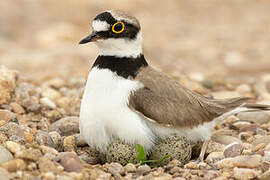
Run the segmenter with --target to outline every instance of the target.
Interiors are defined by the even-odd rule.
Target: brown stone
[[[66,117],[59,120],[51,124],[50,129],[50,131],[56,131],[62,135],[63,136],[67,136],[72,135],[78,133],[79,133],[79,118],[74,116],[69,116],[71,117]]]
[[[15,171],[21,170],[21,171],[26,169],[27,165],[22,159],[15,159],[11,160],[7,162],[0,165],[0,166],[8,171],[13,172],[17,172]]]
[[[58,155],[56,160],[63,166],[65,171],[70,172],[80,172],[83,167],[82,163],[81,163],[80,159],[75,153],[71,152],[61,152],[63,153],[59,153],[59,155]]]
[[[12,111],[18,114],[23,114],[25,112],[23,107],[19,104],[15,102],[11,102],[13,103],[10,103],[11,109]]]
[[[47,158],[43,157],[41,157],[38,162],[40,171],[43,172],[55,172],[53,173],[59,174],[61,172],[61,168],[58,168],[59,165],[56,163]]]
[[[259,174],[259,172],[255,170],[246,168],[234,168],[233,172],[234,174],[234,178],[238,180],[247,180],[256,178]]]
[[[15,155],[16,158],[21,158],[26,160],[37,161],[41,156],[42,158],[42,154],[40,150],[36,149],[24,149],[22,150],[17,152]]]
[[[65,137],[63,141],[63,148],[65,152],[73,152],[71,151],[75,152],[76,150],[76,145],[75,138],[72,136],[67,136],[69,137]]]

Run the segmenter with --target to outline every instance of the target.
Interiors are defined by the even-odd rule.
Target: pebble
[[[0,144],[4,144],[8,139],[6,135],[1,133],[0,134]]]
[[[238,86],[237,85],[236,91],[237,91],[242,94],[245,95],[249,95],[247,94],[251,93],[252,89],[251,89],[250,85],[246,84],[242,84]]]
[[[241,132],[241,134],[240,132],[238,136],[239,138],[240,139],[242,140],[240,141],[246,141],[250,138],[251,138],[253,133],[251,132]]]
[[[22,114],[26,112],[25,111],[23,107],[19,104],[15,102],[11,102],[13,103],[10,103],[11,110],[16,113],[18,114]]]
[[[0,179],[3,180],[10,180],[11,178],[11,176],[6,169],[2,168],[0,168]]]
[[[228,145],[233,143],[236,142],[240,144],[242,143],[241,140],[235,137],[231,136],[224,136],[220,135],[222,136],[216,136],[212,137],[212,140],[221,144]]]
[[[224,151],[224,155],[226,158],[229,157],[235,157],[241,155],[241,154],[243,150],[243,148],[242,144],[240,144],[236,142],[233,143],[226,146]]]
[[[207,157],[205,161],[206,162],[211,164],[221,160],[225,158],[223,152],[211,152]]]
[[[5,104],[9,104],[12,96],[13,91],[14,92],[16,85],[16,81],[18,77],[18,73],[15,71],[10,70],[5,67],[6,66],[1,66],[0,69],[0,101],[0,105]]]
[[[268,162],[270,163],[270,151],[264,151],[263,161]]]
[[[9,122],[7,123],[3,126],[0,127],[0,132],[4,134],[9,137],[13,136],[14,135],[21,137],[24,137],[24,135],[23,131],[20,126],[16,123],[12,122]]]
[[[252,146],[257,146],[257,145],[262,143],[266,145],[267,146],[270,142],[270,136],[265,136],[261,138],[259,138],[253,141]]]
[[[46,145],[42,145],[39,147],[43,154],[47,154],[48,153],[52,154],[56,156],[59,154],[58,151],[51,147],[45,146]]]
[[[256,131],[259,126],[258,124],[250,124],[250,123],[246,125],[241,125],[240,129],[239,127],[239,132],[244,132],[248,131],[252,132],[256,132]],[[247,121],[246,123],[248,123]]]
[[[265,144],[263,143],[261,143],[255,146],[252,146],[252,151],[255,152],[256,152],[264,148],[265,146]]]
[[[137,173],[143,175],[145,175],[150,172],[151,168],[147,165],[142,165],[137,168]]]
[[[40,103],[45,106],[49,107],[51,109],[55,109],[56,108],[56,104],[49,98],[48,97],[44,97],[40,99]]]
[[[172,174],[179,173],[181,169],[180,167],[174,167],[170,169],[169,173]]]
[[[80,159],[88,164],[94,165],[100,163],[101,161],[99,157],[100,156],[93,156],[95,157],[86,155],[82,154],[84,155],[80,155],[79,157]]]
[[[15,155],[16,158],[21,158],[26,160],[37,161],[41,156],[42,158],[42,154],[40,150],[36,149],[29,148],[31,149],[24,149],[20,151],[18,151]]]
[[[63,108],[68,109],[73,101],[74,101],[72,98],[68,97],[59,97],[61,98],[57,99],[57,102],[56,102],[59,107]]]
[[[266,151],[270,151],[270,144],[266,145],[265,149]]]
[[[214,86],[214,84],[212,80],[207,78],[205,79],[201,82],[204,87],[210,89],[212,89]]]
[[[39,130],[35,135],[34,137],[36,142],[40,145],[50,146],[51,147],[55,147],[54,141],[53,140],[49,133],[42,131]]]
[[[259,177],[260,180],[269,180],[270,178],[270,169],[268,170],[261,175]]]
[[[41,93],[42,97],[46,97],[52,100],[53,101],[54,101],[61,97],[61,94],[56,90],[48,86],[44,85],[42,88],[42,92]]]
[[[75,139],[76,145],[79,147],[87,146],[87,145],[86,141],[82,138],[80,134],[78,133],[79,134],[75,134],[73,135]]]
[[[250,168],[255,168],[259,166],[261,164],[262,160],[262,157],[263,156],[255,154],[257,155],[249,155],[239,156],[231,158],[226,158],[222,160],[215,163],[215,165],[219,168],[229,168],[233,167]]]
[[[3,163],[4,163],[13,159],[13,157],[11,153],[4,147],[1,145],[0,146],[0,164]]]
[[[69,116],[71,117],[66,117],[59,120],[51,124],[50,129],[50,131],[57,131],[60,135],[65,136],[73,135],[74,134],[79,133],[79,118],[75,116]]]
[[[198,169],[199,167],[199,165],[195,162],[190,162],[186,164],[185,163],[184,168],[189,169]]]
[[[27,165],[22,159],[15,159],[11,160],[0,165],[0,167],[4,168],[5,169],[10,172],[12,172],[21,171],[26,169]]]
[[[46,173],[42,176],[42,179],[44,180],[55,180],[56,178],[53,172],[48,172]]]
[[[240,97],[241,95],[239,92],[235,91],[217,91],[219,92],[215,92],[211,93],[212,95],[215,99],[220,99],[233,98]]]
[[[12,135],[9,139],[9,141],[11,141],[21,144],[25,144],[26,142],[25,138],[20,136]]]
[[[58,132],[54,131],[50,132],[49,133],[49,134],[54,144],[54,147],[57,149],[61,148],[62,143],[62,139],[60,134]]]
[[[38,162],[39,170],[42,172],[53,172],[57,174],[60,174],[61,173],[63,169],[61,167],[60,168],[58,164],[52,161],[51,160],[44,157],[41,157]]]
[[[54,78],[52,79],[51,79],[43,83],[43,84],[51,87],[57,89],[59,89],[65,85],[65,81],[63,79],[59,78]]]
[[[241,120],[249,121],[252,122],[260,124],[264,124],[269,122],[270,120],[270,112],[268,111],[255,111],[253,112],[242,112],[237,114],[237,117]]]
[[[247,180],[256,178],[259,174],[259,172],[255,170],[246,168],[239,168],[235,167],[233,171],[234,175],[234,178],[238,180]]]
[[[104,166],[107,170],[107,171],[115,176],[116,175],[124,175],[125,171],[125,169],[121,164],[117,163],[109,163],[111,164],[106,163]]]
[[[22,104],[21,105],[28,111],[38,113],[40,109],[39,99],[36,97],[32,96],[30,97],[22,100]]]
[[[68,136],[64,138],[63,143],[63,148],[65,152],[73,152],[71,151],[75,152],[76,150],[76,145],[75,138],[72,136]]]
[[[8,110],[4,110],[0,109],[0,121],[3,121],[7,123],[8,121],[12,121],[11,120],[16,118],[16,115],[10,111]]]
[[[110,173],[107,173],[98,168],[92,168],[89,173],[90,175],[89,179],[94,179],[92,180],[99,179],[105,179],[103,180],[108,179],[112,179],[111,175],[112,176]]]
[[[57,162],[58,162],[63,166],[65,171],[70,172],[80,172],[83,167],[82,163],[81,162],[79,157],[73,152],[61,152],[57,157]]]
[[[27,143],[32,143],[34,140],[34,136],[31,132],[25,131],[24,132],[24,137]]]
[[[127,163],[125,167],[124,167],[126,172],[130,173],[134,173],[136,170],[136,166],[134,164],[130,163],[128,163],[128,165]]]
[[[21,145],[15,142],[11,141],[6,141],[6,143],[5,144],[7,149],[14,154],[20,151],[21,149]]]
[[[210,154],[212,152],[223,152],[225,148],[225,145],[224,145],[220,143],[218,143],[214,141],[209,141],[209,143],[206,150],[206,154]]]

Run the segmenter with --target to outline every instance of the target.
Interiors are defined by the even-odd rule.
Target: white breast
[[[146,149],[150,149],[153,145],[153,135],[150,129],[146,125],[145,123],[138,114],[129,109],[128,104],[129,95],[133,91],[143,87],[143,85],[136,81],[125,79],[107,69],[103,69],[93,68],[89,74],[83,97],[81,104],[80,119],[80,131],[82,136],[89,145],[96,148],[102,152],[106,152],[106,148],[114,138],[118,138],[130,144],[142,144]]]

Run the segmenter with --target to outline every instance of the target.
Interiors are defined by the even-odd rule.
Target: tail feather
[[[251,98],[247,98],[243,97],[245,98],[234,98],[223,101],[222,100],[218,102],[219,104],[224,106],[228,109],[230,109],[230,110],[220,116],[216,118],[216,121],[219,122],[229,117],[229,116],[237,114],[241,112],[246,112],[263,111],[269,111],[270,109],[270,105],[261,104],[245,103]]]

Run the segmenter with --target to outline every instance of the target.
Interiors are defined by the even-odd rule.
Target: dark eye
[[[119,21],[120,22],[116,22],[112,27],[112,31],[115,33],[120,33],[124,31],[125,26],[123,22]]]

